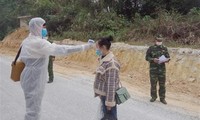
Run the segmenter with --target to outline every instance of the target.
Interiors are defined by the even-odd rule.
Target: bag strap
[[[22,47],[21,46],[17,54],[13,63],[15,66],[16,64],[16,62],[19,57],[19,56],[21,52]]]
[[[120,88],[122,88],[123,87],[121,81],[119,79]]]

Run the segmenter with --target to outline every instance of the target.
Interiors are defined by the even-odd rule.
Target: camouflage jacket
[[[165,63],[159,64],[158,64],[153,61],[155,59],[153,58],[158,58],[162,56],[163,54],[166,58],[170,58],[170,57],[167,47],[166,47],[162,45],[161,46],[153,45],[154,46],[150,46],[146,53],[146,60],[150,62],[150,67],[164,67],[165,69]]]

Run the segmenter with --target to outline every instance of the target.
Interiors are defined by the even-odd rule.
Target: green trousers
[[[151,91],[151,97],[153,98],[157,98],[157,83],[159,83],[159,95],[160,99],[165,99],[166,87],[165,88],[166,78],[166,72],[165,68],[160,69],[158,68],[154,69],[151,69],[150,71],[150,75]]]
[[[53,60],[55,57],[54,56],[50,56],[49,59],[48,69],[49,77],[49,81],[53,81],[54,77],[53,68]]]

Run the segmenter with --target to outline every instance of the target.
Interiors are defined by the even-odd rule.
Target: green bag
[[[131,96],[130,95],[125,87],[123,87],[119,88],[116,92],[116,97],[115,95],[116,101],[116,102],[118,105],[123,103],[128,100]]]

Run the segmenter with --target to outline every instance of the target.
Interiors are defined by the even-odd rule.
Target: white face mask
[[[162,42],[156,42],[156,45],[160,46],[161,44],[162,46]]]

